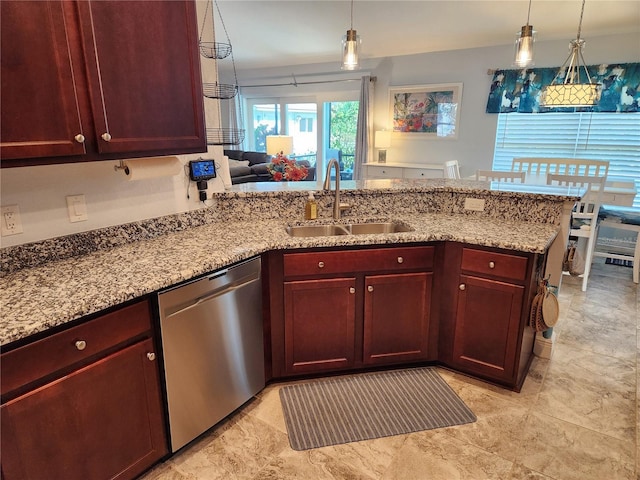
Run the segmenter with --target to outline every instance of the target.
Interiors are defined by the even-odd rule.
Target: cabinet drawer
[[[367,176],[371,178],[403,178],[403,169],[399,167],[373,166],[367,166]]]
[[[370,249],[347,251],[333,251],[284,254],[284,276],[295,276],[318,275],[391,270],[396,271],[432,268],[434,259],[434,246],[426,247],[410,247],[386,249]]]
[[[495,276],[506,278],[518,281],[525,281],[527,272],[527,258],[518,256],[491,252],[467,248],[463,248],[462,256],[461,269],[466,272],[470,272]]]
[[[15,389],[63,369],[121,343],[150,331],[151,323],[149,303],[145,300],[99,317],[82,324],[3,354],[0,362],[1,376],[0,381],[3,396]]]
[[[435,169],[423,168],[419,169],[413,168],[404,168],[404,178],[410,179],[433,178],[443,178],[443,168]]]

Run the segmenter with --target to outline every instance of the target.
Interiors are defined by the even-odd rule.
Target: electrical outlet
[[[485,200],[483,199],[471,198],[466,197],[468,198],[465,198],[465,202],[464,206],[465,210],[480,211],[480,212],[484,211],[485,207]]]
[[[8,236],[23,233],[23,229],[18,205],[1,206],[1,212],[2,216],[1,221],[1,236]]]
[[[85,199],[85,195],[73,195],[65,197],[67,202],[69,219],[71,223],[79,222],[88,220],[88,218]]]

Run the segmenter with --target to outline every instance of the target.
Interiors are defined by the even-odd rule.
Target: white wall
[[[124,174],[113,170],[114,161],[74,164],[0,169],[0,197],[2,205],[18,204],[21,211],[24,234],[1,238],[2,246],[11,246],[82,231],[201,208],[195,190],[191,190],[191,200],[187,200],[186,179],[182,176],[134,182],[125,180]],[[377,76],[374,119],[376,129],[388,127],[388,86],[460,82],[464,84],[459,138],[454,140],[433,140],[394,138],[388,153],[388,161],[427,163],[458,159],[462,166],[462,175],[470,175],[478,168],[489,168],[492,162],[497,116],[484,113],[491,78],[487,73],[488,68],[511,68],[512,46],[502,46],[368,60],[363,61],[363,70]],[[588,38],[584,54],[588,63],[640,61],[640,33],[604,37]],[[239,84],[274,83],[282,80],[283,72],[296,73],[298,80],[331,72],[339,72],[338,59],[335,63],[237,73]],[[538,42],[536,49],[536,66],[561,66],[568,53],[568,40],[561,42]],[[66,195],[85,194],[89,221],[70,224],[66,210]],[[292,89],[306,95],[329,90],[327,85]],[[202,58],[204,81],[210,81],[212,63]],[[337,90],[352,90],[354,85],[347,83],[329,84]],[[210,126],[216,121],[217,112],[208,108],[207,121]],[[269,89],[270,95],[287,95],[285,88]],[[358,77],[363,71],[348,74]],[[260,92],[252,89],[251,94],[255,96]],[[221,70],[222,81],[228,81]]]

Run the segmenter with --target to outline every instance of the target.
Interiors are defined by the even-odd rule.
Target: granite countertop
[[[560,230],[559,221],[541,221],[548,216],[547,210],[530,213],[546,196],[532,195],[520,198],[527,208],[510,198],[502,203],[505,207],[487,205],[490,215],[455,215],[457,201],[448,192],[437,198],[436,190],[429,190],[430,195],[425,195],[425,187],[405,183],[391,185],[407,194],[381,196],[377,190],[361,204],[355,204],[361,192],[353,192],[353,197],[344,196],[355,205],[343,222],[358,222],[390,219],[408,224],[415,230],[403,233],[322,237],[289,237],[284,227],[297,223],[303,203],[292,204],[291,198],[278,193],[278,187],[265,186],[267,193],[258,199],[250,193],[256,186],[244,187],[220,195],[216,213],[209,209],[154,220],[142,226],[131,224],[103,234],[103,238],[87,237],[84,241],[107,244],[57,260],[55,256],[6,274],[0,278],[0,345],[5,345],[43,331],[214,271],[270,250],[351,245],[395,244],[444,240],[544,254]],[[333,196],[321,191],[317,198],[324,211],[328,211]],[[148,237],[133,241],[130,230],[144,230]],[[539,218],[511,219],[517,209]],[[256,220],[255,212],[259,200],[268,206]],[[40,244],[22,249],[30,254],[43,248]],[[556,206],[575,197],[558,197],[553,199]],[[310,190],[296,186],[280,186],[279,190]],[[475,191],[463,186],[464,193],[483,191],[476,184]],[[401,208],[384,202],[402,200]],[[333,220],[325,218],[315,222],[325,223]],[[67,242],[80,243],[75,238]]]

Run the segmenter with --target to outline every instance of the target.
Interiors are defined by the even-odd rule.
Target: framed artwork
[[[459,122],[463,83],[446,84],[419,85],[409,86],[390,86],[389,93],[391,122],[393,132],[437,138],[457,138],[459,129]]]

